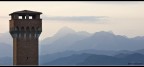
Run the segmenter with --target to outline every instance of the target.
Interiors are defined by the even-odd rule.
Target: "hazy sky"
[[[42,39],[47,36],[51,36],[57,32],[61,28],[66,26],[71,28],[75,30],[76,31],[86,31],[92,33],[100,31],[112,31],[116,34],[123,35],[125,35],[129,37],[140,36],[144,36],[144,2],[142,1],[128,1],[130,2],[124,1],[125,2],[119,1],[114,2],[110,1],[67,1],[41,1],[33,2],[27,1],[29,2],[23,1],[18,1],[20,2],[12,1],[6,2],[2,1],[4,2],[0,2],[0,21],[1,19],[0,26],[0,33],[4,33],[9,31],[9,22],[10,18],[9,14],[16,11],[25,10],[29,10],[38,11],[43,13],[41,17],[43,20],[43,31],[40,39]]]

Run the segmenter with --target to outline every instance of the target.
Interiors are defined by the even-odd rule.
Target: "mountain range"
[[[84,31],[77,32],[67,27],[63,27],[65,28],[60,29],[54,36],[45,38],[44,40],[40,41],[39,48],[39,53],[40,57],[39,61],[40,65],[125,65],[132,63],[142,64],[143,62],[144,61],[139,59],[142,58],[143,58],[144,52],[144,37],[140,36],[142,37],[138,36],[133,38],[129,38],[125,36],[121,35],[117,35],[111,32],[102,31],[93,33],[89,33]],[[12,64],[12,39],[10,35],[11,34],[5,33],[1,34],[0,35],[0,60],[7,61],[7,63],[0,62],[0,64],[3,64],[8,65]],[[131,60],[128,58],[132,57]],[[139,58],[135,58],[135,57],[139,57]],[[5,58],[6,57],[8,58]]]
[[[129,38],[125,36],[120,35],[116,35],[111,32],[107,32],[103,31],[97,32],[93,34],[92,34],[85,32],[76,32],[69,28],[67,28],[66,30],[70,30],[66,33],[61,32],[65,30],[65,29],[65,28],[62,29],[55,35],[53,37],[44,39],[41,43],[41,44],[45,44],[46,45],[41,45],[41,50],[40,52],[44,54],[49,54],[58,52],[62,52],[66,50],[74,51],[89,50],[89,49],[92,50],[99,50],[112,51],[116,51],[125,50],[132,51],[144,49],[143,46],[144,48],[144,40],[143,42],[144,38],[144,37],[140,37],[140,36],[132,38]],[[51,38],[55,38],[55,41],[54,39],[52,43]],[[50,44],[49,41],[51,41],[51,42]],[[60,35],[63,34],[62,36]],[[58,36],[60,37],[55,37]],[[68,33],[69,32],[71,33]],[[84,33],[86,34],[83,34]]]
[[[64,57],[59,58],[53,61],[46,63],[42,64],[45,65],[70,65],[74,66],[79,65],[142,65],[144,64],[144,60],[142,59],[144,59],[144,55],[137,53],[129,54],[122,57],[113,56],[101,55],[91,54],[84,53],[80,54],[74,54],[70,56]]]

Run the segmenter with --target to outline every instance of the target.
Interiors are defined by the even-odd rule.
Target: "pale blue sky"
[[[51,36],[56,33],[59,29],[66,26],[71,28],[77,31],[86,31],[92,33],[100,31],[112,31],[116,34],[125,35],[129,37],[140,36],[144,36],[144,2],[142,1],[134,1],[130,2],[124,1],[125,2],[120,1],[116,2],[100,1],[92,1],[94,2],[86,1],[82,2],[78,1],[50,1],[40,2],[42,1],[34,2],[21,1],[19,2],[11,1],[3,2],[0,2],[0,9],[1,7],[0,16],[0,21],[1,19],[0,26],[0,33],[8,32],[9,30],[9,22],[10,18],[9,14],[15,11],[26,10],[31,10],[38,11],[43,13],[41,17],[42,17],[43,21],[43,31],[41,35],[41,39],[45,38],[47,36]]]

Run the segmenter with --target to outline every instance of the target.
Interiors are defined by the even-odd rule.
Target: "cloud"
[[[74,22],[79,22],[83,23],[85,22],[88,23],[86,22],[91,23],[102,23],[103,21],[107,21],[109,17],[105,16],[52,16],[42,15],[42,18],[41,16],[42,20],[55,21],[61,21]],[[11,17],[9,16],[0,16],[0,19],[8,19]]]
[[[41,17],[45,20],[58,21],[70,21],[83,22],[94,22],[103,21],[107,19],[109,17],[103,16],[52,16],[54,17],[50,16],[43,16]]]

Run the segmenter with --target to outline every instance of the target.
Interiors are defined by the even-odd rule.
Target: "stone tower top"
[[[40,19],[40,14],[43,14],[40,12],[27,10],[23,10],[21,11],[17,11],[10,14],[9,14],[11,17],[11,19]]]
[[[9,15],[17,14],[21,15],[28,14],[43,14],[40,12],[27,10],[23,10],[21,11],[17,11],[10,14]]]

